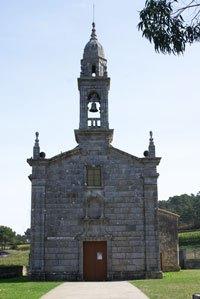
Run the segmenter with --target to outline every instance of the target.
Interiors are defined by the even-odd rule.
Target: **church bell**
[[[89,111],[92,112],[98,112],[97,105],[96,107],[96,102],[92,102],[92,103],[91,107]]]

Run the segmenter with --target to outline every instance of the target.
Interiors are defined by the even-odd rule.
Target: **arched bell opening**
[[[101,110],[100,99],[99,95],[95,92],[93,92],[89,94],[88,99],[88,103],[87,107],[88,113],[87,117],[88,121],[88,127],[100,127],[101,125]]]

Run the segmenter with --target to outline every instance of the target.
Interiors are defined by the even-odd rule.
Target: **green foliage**
[[[34,282],[28,281],[28,278],[24,277],[23,278],[9,279],[1,279],[0,282],[0,299],[37,299],[41,297],[41,296],[45,294],[53,288],[59,285],[61,283],[57,282]]]
[[[189,247],[196,246],[200,246],[200,231],[189,231],[191,232],[187,232],[179,233],[179,245],[182,246],[191,246]]]
[[[8,247],[11,249],[17,249],[17,245],[27,243],[30,241],[30,229],[27,229],[24,235],[17,234],[10,228],[6,226],[0,226],[0,248],[3,250],[7,248]]]
[[[156,51],[166,54],[166,53],[171,54],[180,54],[184,52],[187,43],[191,44],[192,43],[200,40],[200,23],[198,17],[200,13],[198,9],[200,5],[197,0],[194,4],[191,3],[195,1],[186,3],[181,7],[181,0],[147,0],[145,4],[145,8],[140,12],[140,21],[138,25],[138,29],[142,31],[143,36],[147,38],[151,42],[153,42]],[[188,24],[184,18],[184,13],[190,9],[190,19]],[[191,13],[191,9],[193,10]]]
[[[17,265],[28,266],[29,251],[10,250],[5,250],[9,253],[8,256],[4,257],[0,257],[0,265]]]
[[[29,227],[24,233],[24,237],[26,241],[26,242],[30,243],[31,239],[31,230]]]
[[[180,226],[192,228],[200,228],[200,193],[197,193],[197,195],[191,194],[192,195],[183,194],[179,196],[175,196],[171,197],[166,201],[159,201],[159,204],[158,202],[160,208],[169,210],[180,215],[180,220],[179,222]]]
[[[6,226],[0,226],[0,246],[2,250],[6,248],[6,246],[10,245],[11,244],[15,243],[16,235],[16,233],[10,228]]]
[[[149,298],[154,299],[173,299],[171,298],[178,299],[191,299],[193,293],[199,293],[200,270],[182,270],[178,272],[172,272],[164,273],[164,279],[137,280],[132,281],[132,284],[141,289]]]
[[[15,239],[15,243],[18,244],[23,244],[27,242],[26,237],[27,236],[23,235],[17,234]]]
[[[26,251],[30,250],[30,244],[19,244],[21,245],[17,245],[17,250]]]

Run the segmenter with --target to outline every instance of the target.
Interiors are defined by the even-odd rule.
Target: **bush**
[[[29,249],[28,251],[14,250],[10,250],[6,251],[9,253],[7,256],[3,257],[0,258],[0,266],[5,265],[22,265],[26,266],[28,265],[29,253]],[[1,299],[1,295],[0,297]]]
[[[0,266],[0,278],[13,278],[22,276],[23,272],[23,266],[14,265],[12,266],[8,266],[2,265],[4,266]]]
[[[23,245],[18,245],[17,248],[17,250],[24,251],[26,251],[30,249],[30,244],[21,244]]]
[[[182,246],[200,246],[200,230],[196,231],[194,231],[179,233],[179,245]]]
[[[11,250],[16,250],[17,248],[17,244],[11,244],[10,247]]]

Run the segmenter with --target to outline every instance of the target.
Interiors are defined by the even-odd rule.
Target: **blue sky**
[[[111,79],[111,88],[109,98],[109,109],[110,127],[115,129],[113,145],[134,155],[141,156],[148,146],[148,134],[151,129],[154,133],[157,156],[162,156],[162,161],[158,168],[159,176],[159,199],[166,199],[170,196],[186,193],[196,193],[200,191],[199,180],[200,158],[199,152],[200,144],[199,96],[200,44],[188,46],[185,55],[178,57],[156,54],[153,48],[137,29],[138,15],[144,4],[142,0],[126,1],[55,0],[33,0],[23,0],[0,1],[0,97],[1,101],[0,118],[1,124],[0,169],[1,195],[0,224],[10,226],[19,233],[23,233],[30,224],[30,199],[31,185],[28,179],[31,169],[26,162],[27,158],[31,157],[35,131],[39,131],[41,149],[49,157],[73,148],[76,144],[73,131],[79,124],[79,97],[77,85],[77,78],[80,72],[80,63],[85,45],[89,39],[92,19],[92,2],[96,7],[96,25],[98,37],[104,48],[108,62],[108,72]]]

